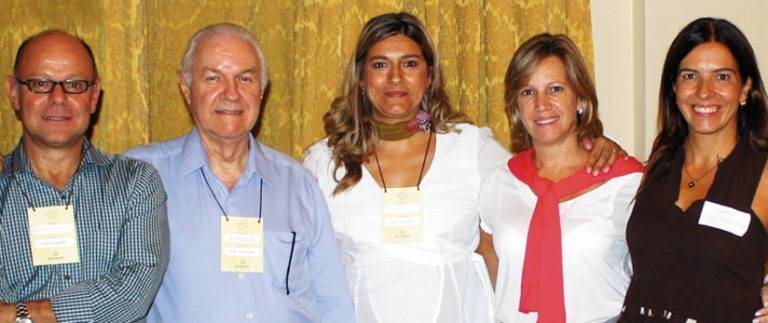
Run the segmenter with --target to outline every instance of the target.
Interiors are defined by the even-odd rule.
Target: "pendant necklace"
[[[724,158],[719,157],[719,155],[717,155],[717,161],[716,165],[709,169],[700,176],[698,178],[694,178],[689,172],[687,168],[687,165],[684,163],[683,167],[685,172],[689,179],[687,185],[690,189],[694,189],[696,185],[696,183],[705,177],[711,172],[719,167],[719,165],[723,162]]]

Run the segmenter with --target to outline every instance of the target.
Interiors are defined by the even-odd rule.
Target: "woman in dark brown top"
[[[661,131],[655,140],[647,168],[647,173],[637,195],[636,204],[628,224],[627,238],[634,269],[620,322],[750,322],[762,306],[760,294],[764,273],[763,265],[768,259],[768,236],[765,231],[768,220],[768,176],[765,168],[768,155],[768,106],[767,97],[752,48],[741,31],[725,19],[701,18],[687,25],[673,41],[665,61],[660,89],[659,120]]]

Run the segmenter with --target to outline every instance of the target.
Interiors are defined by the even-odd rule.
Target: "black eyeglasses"
[[[60,85],[64,92],[70,94],[80,94],[85,92],[95,82],[87,80],[68,80],[56,81],[44,79],[31,79],[23,80],[16,78],[17,82],[27,86],[28,89],[33,92],[42,94],[51,93],[54,89],[56,85]]]

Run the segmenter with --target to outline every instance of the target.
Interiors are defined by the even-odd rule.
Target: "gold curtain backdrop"
[[[507,65],[517,47],[528,38],[540,32],[563,33],[573,37],[591,67],[593,55],[589,0],[365,0],[292,1],[236,0],[223,1],[161,0],[73,0],[55,1],[33,0],[5,0],[0,16],[0,44],[4,49],[0,55],[0,72],[10,76],[16,49],[23,39],[45,29],[56,28],[71,32],[83,38],[92,46],[102,81],[103,95],[101,108],[93,134],[93,142],[103,150],[116,153],[136,145],[168,139],[185,133],[193,126],[178,89],[176,72],[187,41],[196,30],[211,23],[230,22],[242,25],[254,32],[263,46],[270,72],[271,85],[262,114],[262,123],[259,140],[300,160],[306,147],[323,136],[322,117],[339,90],[345,66],[352,53],[358,33],[369,18],[385,12],[408,11],[422,19],[437,45],[449,94],[455,107],[466,112],[477,124],[490,127],[499,141],[506,146],[508,142],[507,118],[503,106],[503,80]],[[0,108],[0,152],[7,154],[17,143],[21,130],[6,95]]]

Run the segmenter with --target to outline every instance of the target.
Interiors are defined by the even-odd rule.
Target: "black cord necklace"
[[[416,188],[420,191],[420,184],[423,178],[423,174],[429,151],[433,132],[431,130],[429,133],[425,152],[421,166],[417,183]],[[374,155],[380,178],[385,194],[387,191],[387,187],[377,154],[374,149]]]

